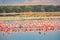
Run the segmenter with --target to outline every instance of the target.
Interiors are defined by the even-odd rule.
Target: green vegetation
[[[24,12],[60,12],[60,6],[56,6],[48,5],[32,5],[30,6],[0,6],[0,13],[9,13],[13,12],[17,13]]]

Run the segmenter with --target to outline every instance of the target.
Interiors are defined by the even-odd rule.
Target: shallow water
[[[56,30],[56,31],[47,31],[46,33],[45,31],[41,31],[41,33],[38,32],[11,32],[10,34],[4,33],[4,32],[0,32],[0,40],[60,40],[60,31],[59,30]],[[35,20],[32,21],[30,20],[30,21],[24,21],[24,20],[23,21],[0,21],[0,23],[4,23],[4,24],[11,24],[12,27],[12,24],[18,23],[19,25],[24,25],[25,23],[27,23],[27,26],[31,21],[32,23],[41,23],[43,21],[39,22]],[[58,20],[56,19],[56,21],[52,21],[53,24],[54,24],[54,22],[56,22],[55,27],[57,23],[59,24],[60,22],[59,22],[60,20],[59,19]],[[55,19],[52,19],[52,20],[55,20]],[[59,21],[58,20],[59,20]]]

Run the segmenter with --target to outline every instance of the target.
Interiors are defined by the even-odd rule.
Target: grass
[[[0,20],[23,20],[23,19],[30,20],[30,19],[40,19],[40,18],[54,18],[57,17],[57,18],[60,18],[60,12],[24,12],[24,13],[4,13],[4,14],[2,13],[2,15],[5,15],[3,16],[2,17],[0,16]],[[11,14],[12,16],[6,16],[7,14]],[[14,17],[13,15],[15,15]],[[16,15],[19,14],[19,15]],[[12,14],[13,14],[13,15]]]

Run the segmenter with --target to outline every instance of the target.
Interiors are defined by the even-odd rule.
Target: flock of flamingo
[[[1,22],[0,25],[0,32],[10,33],[15,32],[36,32],[43,31],[43,30],[47,32],[48,31],[53,31],[60,30],[60,24],[59,19],[51,19],[53,20],[47,19],[43,19],[45,20],[26,20],[14,21],[6,21],[6,24],[5,22],[4,24],[5,21],[4,20],[2,24]],[[10,22],[12,23],[9,23]]]

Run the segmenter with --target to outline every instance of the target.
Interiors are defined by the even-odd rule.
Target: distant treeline
[[[18,13],[23,12],[60,12],[60,6],[47,5],[33,5],[29,6],[0,6],[0,13],[9,13],[14,12]]]

